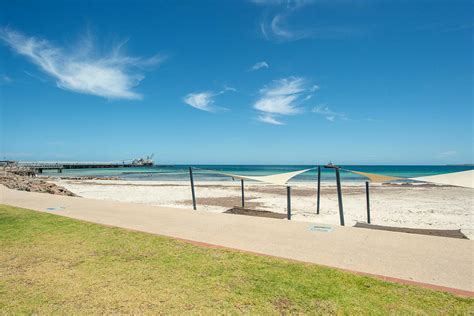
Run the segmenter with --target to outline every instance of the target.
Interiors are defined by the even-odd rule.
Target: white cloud
[[[271,119],[283,124],[275,119],[275,115],[294,115],[302,112],[302,108],[300,106],[303,102],[309,99],[307,93],[310,89],[307,87],[307,83],[302,77],[291,77],[275,80],[269,85],[259,90],[260,98],[254,103],[253,107],[257,110],[264,113],[265,120],[259,118],[260,121],[270,123]]]
[[[197,109],[205,111],[211,112],[215,111],[214,107],[213,107],[215,94],[209,91],[205,91],[207,92],[191,93],[190,93],[184,97],[183,101],[187,104]]]
[[[214,98],[219,95],[226,93],[228,90],[233,92],[238,91],[234,88],[229,86],[224,86],[223,90],[217,92],[209,91],[190,93],[183,98],[183,102],[197,109],[209,112],[214,112],[218,110],[224,108],[216,107],[214,104]]]
[[[331,110],[328,106],[324,105],[320,105],[313,108],[312,112],[315,113],[319,114],[323,116],[329,121],[333,122],[337,119],[346,120],[348,120],[348,118],[344,113],[340,112],[335,112]]]
[[[66,90],[99,96],[110,99],[141,99],[142,95],[132,90],[144,79],[143,70],[148,67],[155,65],[163,61],[163,57],[157,55],[151,58],[145,59],[123,55],[120,51],[122,44],[110,50],[110,54],[103,56],[98,55],[90,38],[86,38],[73,50],[67,51],[63,48],[54,45],[46,40],[27,36],[7,28],[1,28],[0,33],[0,39],[6,43],[17,53],[28,58],[32,63],[38,66],[41,70],[55,79],[58,87]]]
[[[283,96],[299,94],[307,89],[305,86],[305,82],[304,78],[291,76],[291,77],[275,80],[271,86],[260,89],[260,93],[267,96]]]
[[[281,122],[276,119],[275,118],[273,115],[269,114],[264,114],[257,117],[257,120],[264,123],[275,125],[283,125],[285,124]]]
[[[260,111],[269,113],[285,115],[290,115],[298,113],[299,111],[294,101],[299,97],[295,95],[288,95],[286,96],[265,96],[261,98],[254,104],[254,108]]]
[[[255,64],[251,67],[250,71],[254,71],[264,68],[269,68],[269,64],[265,61],[260,61],[262,62],[259,62]]]

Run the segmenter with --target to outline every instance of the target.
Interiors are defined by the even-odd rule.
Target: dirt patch
[[[427,188],[446,187],[451,187],[453,186],[440,184],[424,183],[417,182],[413,183],[409,182],[391,183],[389,182],[387,183],[382,183],[383,186],[390,187],[420,187]]]
[[[212,206],[216,206],[220,207],[231,208],[236,207],[241,205],[241,197],[217,197],[215,198],[197,198],[196,200],[197,206],[201,205]],[[250,198],[245,200],[245,206],[252,208],[257,208],[262,206],[264,204],[257,202],[253,202]],[[192,200],[187,200],[183,201],[180,201],[179,204],[188,205],[192,205]]]
[[[243,215],[260,217],[273,218],[282,219],[286,218],[287,214],[276,213],[268,211],[256,210],[245,208],[235,207],[233,208],[228,210],[223,213],[232,214]]]
[[[280,314],[280,315],[284,315],[288,313],[291,313],[291,309],[292,303],[288,298],[279,298],[273,302],[273,304],[275,308]]]
[[[381,230],[397,232],[404,232],[406,233],[417,234],[435,236],[452,238],[465,239],[469,239],[459,230],[449,230],[427,229],[418,229],[412,228],[396,227],[376,225],[358,222],[354,227]]]

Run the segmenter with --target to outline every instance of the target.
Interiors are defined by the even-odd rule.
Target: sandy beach
[[[442,229],[460,229],[470,239],[474,238],[473,194],[472,190],[464,188],[423,184],[411,185],[389,185],[371,184],[371,218],[373,224],[400,227]],[[129,202],[188,209],[192,206],[190,184],[183,181],[134,181],[112,180],[80,180],[54,179],[53,182],[83,197],[96,199]],[[323,182],[321,192],[321,207],[320,214],[316,216],[316,182],[292,182],[292,198],[293,220],[313,222],[324,224],[339,224],[339,219],[336,188],[334,184]],[[240,181],[201,181],[196,183],[197,207],[199,211],[216,212],[223,212],[235,206],[240,206]],[[245,188],[246,207],[286,214],[286,188],[246,181]],[[351,226],[367,220],[366,213],[365,184],[361,182],[343,183],[343,200],[346,225]]]

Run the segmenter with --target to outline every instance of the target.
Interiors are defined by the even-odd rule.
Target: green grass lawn
[[[474,314],[474,300],[416,287],[389,283],[328,268],[228,250],[203,248],[168,238],[87,223],[58,216],[0,205],[0,314],[143,313],[192,314],[227,313],[281,314],[288,313],[330,314]]]

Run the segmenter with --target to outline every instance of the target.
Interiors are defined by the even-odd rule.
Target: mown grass
[[[276,314],[297,313],[322,314],[474,314],[473,300],[421,288],[389,283],[328,268],[227,250],[203,248],[168,238],[88,223],[48,214],[6,206],[0,206],[0,314],[88,314],[105,313],[230,314],[250,313],[255,314]]]

